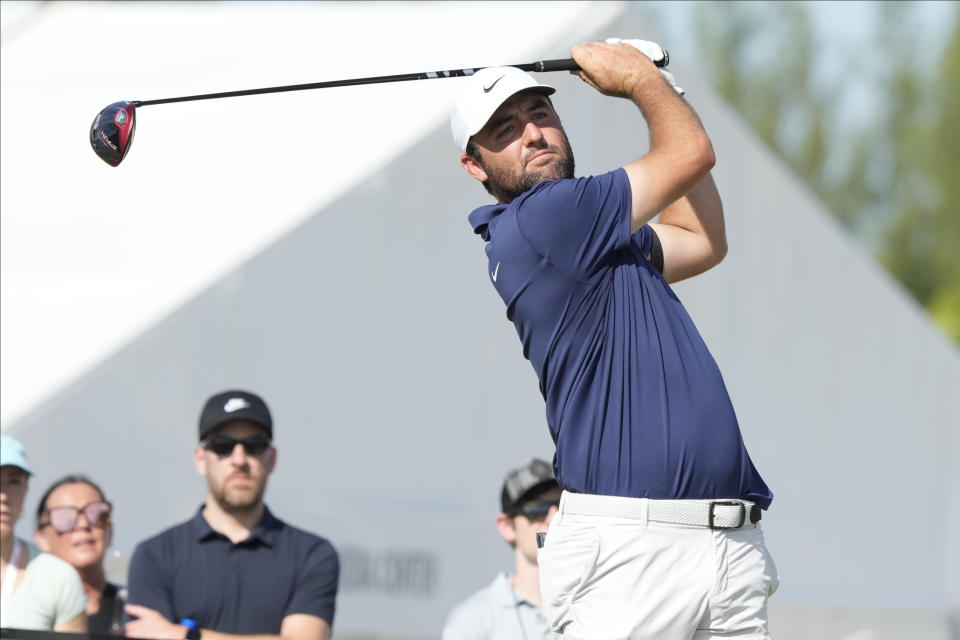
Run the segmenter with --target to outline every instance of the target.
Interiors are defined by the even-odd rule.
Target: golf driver
[[[112,103],[98,113],[90,128],[90,143],[96,154],[108,164],[115,167],[119,165],[128,153],[133,141],[136,125],[136,107],[181,102],[303,90],[418,80],[469,76],[484,67],[380,76],[242,90],[140,101],[123,101]],[[581,69],[573,59],[554,59],[523,64],[511,65],[525,71],[541,72],[564,71],[576,71]],[[654,63],[659,67],[665,67],[669,62],[669,54],[664,50],[664,57]]]

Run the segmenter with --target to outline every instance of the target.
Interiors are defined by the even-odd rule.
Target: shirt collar
[[[251,532],[250,539],[259,539],[265,546],[273,546],[279,533],[284,526],[283,522],[275,517],[266,505],[264,505],[264,515],[260,523]]]
[[[495,205],[485,205],[478,208],[469,214],[468,219],[475,233],[481,236],[484,241],[490,241],[490,236],[488,230],[488,224],[503,212],[510,205],[504,204],[497,204]]]
[[[524,200],[554,181],[544,181],[537,184],[533,187],[515,198],[509,203],[500,203],[492,205],[485,205],[478,208],[469,214],[468,219],[475,233],[481,236],[484,241],[490,241],[490,235],[488,229],[489,224],[506,210],[509,206],[518,206],[522,204]]]
[[[266,546],[273,546],[280,531],[284,526],[283,522],[276,518],[265,504],[263,519],[251,532],[247,539],[237,544],[250,544],[254,542],[259,542]],[[218,538],[226,538],[222,534],[214,530],[202,515],[205,504],[200,506],[196,514],[189,523],[192,538],[200,542]]]
[[[509,581],[505,573],[500,572],[496,577],[491,585],[491,592],[497,605],[506,608],[513,608],[519,605],[525,605],[534,606],[530,602],[520,596]]]

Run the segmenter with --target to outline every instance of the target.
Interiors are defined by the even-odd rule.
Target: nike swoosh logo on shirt
[[[499,81],[505,77],[505,75],[502,75],[499,77],[488,86],[484,86],[483,90],[485,94],[486,93],[489,93]]]
[[[492,279],[495,283],[497,280],[500,263],[500,261],[498,261],[494,272],[491,272]]]

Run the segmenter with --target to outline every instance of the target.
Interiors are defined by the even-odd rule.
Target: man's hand
[[[651,59],[655,63],[662,61],[667,57],[667,53],[659,44],[649,41],[638,39],[622,39],[615,36],[604,41],[609,44],[629,44]]]
[[[666,59],[666,64],[659,68],[661,74],[675,90],[679,95],[684,95],[685,91],[677,85],[673,74],[665,68],[669,61],[669,57],[667,53],[659,44],[649,41],[637,39],[624,39],[613,37],[615,38],[608,38],[604,41],[609,44],[626,44],[632,46],[648,57],[655,63],[657,63]]]
[[[666,51],[659,45],[653,42],[636,39],[609,38],[604,42],[593,42],[573,47],[570,54],[580,66],[582,71],[572,73],[579,76],[586,82],[605,95],[634,99],[637,91],[644,83],[656,79],[653,71],[659,71],[661,75],[678,94],[683,95],[684,91],[676,83],[672,73],[664,68],[659,69],[651,63],[664,60],[667,56]]]
[[[657,68],[649,57],[636,48],[628,45],[599,42],[589,42],[571,48],[571,56],[582,69],[578,72],[571,72],[605,95],[633,99],[640,87],[649,82],[661,82]]]
[[[124,635],[128,637],[139,638],[150,638],[158,640],[183,640],[188,632],[187,627],[170,622],[157,611],[140,605],[126,604],[124,609],[126,613],[137,618],[125,624]]]

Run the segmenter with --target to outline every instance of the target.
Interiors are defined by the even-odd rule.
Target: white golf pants
[[[647,518],[649,504],[666,502],[564,493],[558,513],[553,518],[538,557],[543,607],[553,629],[566,637],[588,640],[702,640],[718,638],[768,639],[767,602],[780,583],[776,567],[767,549],[759,523],[721,530],[700,526],[656,522]],[[591,500],[602,502],[601,515],[589,515]],[[564,509],[574,494],[578,505],[577,514]],[[681,503],[706,503],[711,501],[669,501],[670,506]],[[630,512],[631,517],[610,516],[609,512]]]

